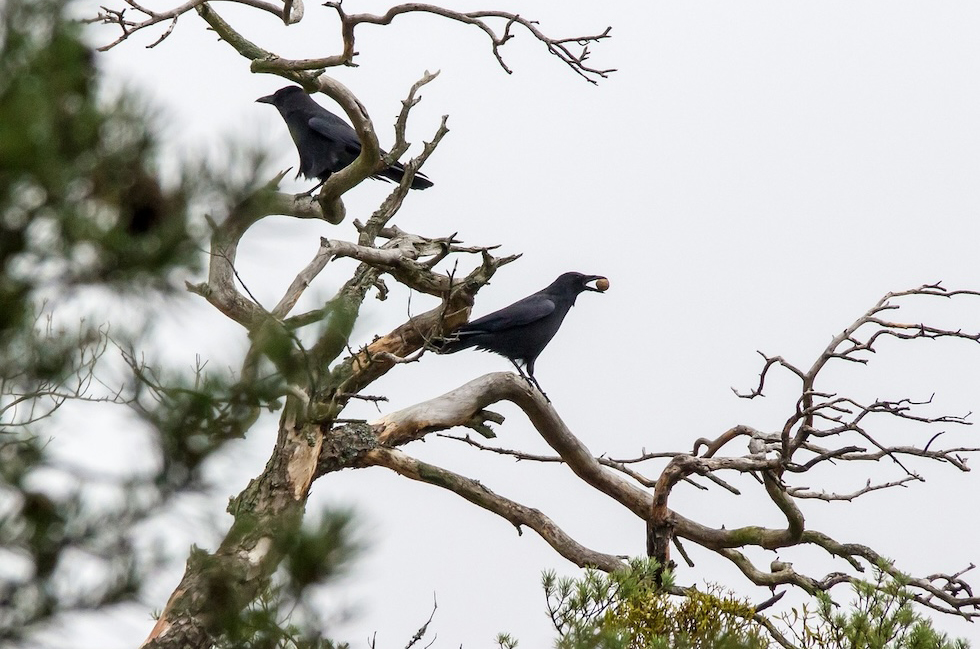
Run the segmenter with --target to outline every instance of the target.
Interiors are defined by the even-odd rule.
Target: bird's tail
[[[430,340],[430,343],[437,353],[442,354],[450,354],[471,347],[477,343],[473,338],[462,338],[454,334],[443,338],[441,337]]]
[[[390,166],[378,174],[378,175],[396,182],[400,182],[404,174],[404,168],[402,164],[395,162]],[[433,182],[428,179],[425,175],[420,172],[416,172],[411,185],[411,189],[426,189],[433,186]]]

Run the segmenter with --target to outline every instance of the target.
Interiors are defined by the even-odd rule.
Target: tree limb
[[[362,461],[364,466],[382,466],[411,479],[435,485],[451,491],[471,502],[508,520],[521,532],[521,526],[527,526],[536,532],[563,557],[580,567],[594,567],[608,572],[623,566],[623,562],[619,557],[594,551],[583,546],[570,537],[549,518],[537,509],[530,508],[496,494],[477,481],[413,458],[398,450],[390,448],[377,448],[365,454]]]

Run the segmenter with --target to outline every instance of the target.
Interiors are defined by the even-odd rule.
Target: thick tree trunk
[[[241,610],[257,596],[281,561],[286,541],[301,525],[308,493],[320,459],[322,436],[318,425],[310,423],[297,425],[293,408],[287,407],[281,422],[276,449],[262,474],[251,482],[228,506],[235,520],[220,547],[213,554],[194,548],[187,562],[184,575],[143,646],[156,648],[171,647],[209,647],[212,638],[237,620]]]

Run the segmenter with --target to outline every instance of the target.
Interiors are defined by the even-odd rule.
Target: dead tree
[[[216,553],[194,553],[145,646],[203,646],[215,625],[218,582],[230,584],[221,606],[235,612],[248,604],[283,557],[277,540],[298,528],[312,482],[340,469],[383,466],[405,477],[447,489],[518,526],[531,528],[571,563],[611,571],[622,565],[622,557],[584,547],[538,510],[495,493],[473,479],[414,458],[402,448],[426,436],[463,426],[484,434],[502,418],[486,409],[501,400],[515,403],[557,455],[546,457],[491,446],[463,435],[445,435],[471,446],[528,460],[565,463],[581,479],[647,523],[647,552],[665,566],[672,566],[671,545],[686,559],[683,543],[696,544],[732,562],[754,584],[771,588],[793,586],[813,594],[856,579],[869,564],[897,576],[900,570],[872,548],[809,528],[797,504],[801,499],[845,500],[923,479],[902,461],[911,455],[968,470],[964,456],[978,448],[936,448],[937,434],[915,446],[894,446],[875,425],[888,418],[930,424],[968,424],[964,417],[923,415],[924,403],[906,399],[863,402],[830,391],[819,382],[828,365],[866,362],[884,337],[906,341],[942,338],[978,343],[980,334],[888,319],[908,300],[974,299],[980,292],[947,290],[937,284],[888,295],[831,341],[808,369],[779,357],[766,357],[757,387],[739,397],[761,397],[772,372],[786,370],[800,382],[799,398],[780,430],[767,431],[739,423],[714,439],[698,439],[690,452],[657,452],[619,460],[594,457],[545,399],[512,372],[482,376],[446,394],[369,422],[342,421],[343,408],[376,380],[401,364],[420,360],[428,341],[466,320],[477,292],[511,257],[494,257],[490,246],[464,247],[453,235],[432,237],[409,233],[391,224],[405,198],[411,179],[446,134],[446,118],[418,156],[406,164],[405,179],[364,223],[355,220],[356,241],[328,239],[269,311],[235,286],[237,243],[249,227],[270,214],[321,219],[338,225],[346,218],[342,195],[384,165],[372,122],[357,98],[323,70],[355,63],[355,32],[360,24],[387,25],[404,13],[423,13],[477,27],[490,38],[493,55],[506,71],[500,48],[523,30],[578,74],[592,82],[612,71],[589,66],[589,45],[609,37],[609,30],[590,36],[556,39],[545,35],[534,21],[501,11],[458,12],[427,4],[399,4],[381,15],[347,14],[339,3],[325,3],[339,22],[342,52],[310,59],[287,60],[242,37],[207,1],[193,0],[167,11],[155,11],[129,0],[125,9],[105,9],[90,21],[116,25],[123,33],[105,48],[116,46],[140,30],[162,30],[150,47],[167,37],[181,17],[194,13],[248,61],[253,72],[274,74],[331,97],[345,110],[363,144],[359,159],[327,181],[316,197],[278,193],[278,178],[254,196],[232,208],[213,228],[208,280],[188,288],[245,329],[253,344],[241,372],[244,381],[254,377],[263,358],[273,362],[287,384],[278,438],[266,468],[228,507],[236,519]],[[751,475],[785,519],[785,527],[712,528],[669,508],[671,490],[682,481],[705,480],[714,487],[738,493],[727,477],[729,473]],[[356,313],[371,290],[385,293],[384,275],[414,291],[439,298],[441,306],[405,322],[359,350],[348,352],[347,339]],[[798,485],[798,477],[825,463],[886,462],[898,468],[900,476],[868,484],[852,493],[833,493]],[[910,578],[919,603],[938,611],[972,619],[980,615],[980,604],[960,571]],[[753,563],[743,550],[818,546],[840,561],[841,571],[814,576],[784,563],[763,568]],[[316,311],[292,314],[300,295],[334,258],[357,259],[359,266],[333,299]],[[395,124],[396,140],[387,162],[406,154],[405,128],[420,87],[436,78],[428,73],[409,91]],[[270,12],[289,25],[304,18],[303,1],[231,0]],[[327,320],[334,322],[309,350],[297,344],[296,331]],[[446,261],[471,255],[477,262],[464,277],[436,269]],[[270,355],[271,342],[288,342],[289,354]]]

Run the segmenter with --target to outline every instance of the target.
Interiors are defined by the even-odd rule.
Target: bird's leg
[[[300,196],[310,196],[325,184],[326,180],[321,180],[319,183],[309,190],[297,195]]]
[[[527,382],[531,385],[531,380],[524,371],[522,367],[513,359],[509,359],[512,363],[518,372],[521,377]]]
[[[533,374],[525,373],[524,369],[515,361],[511,360],[512,363],[515,367],[520,375],[529,385],[533,385],[550,404],[550,399],[533,376]]]
[[[550,399],[533,375],[534,374],[529,374],[528,377],[533,384],[545,399],[549,403],[551,403]]]

